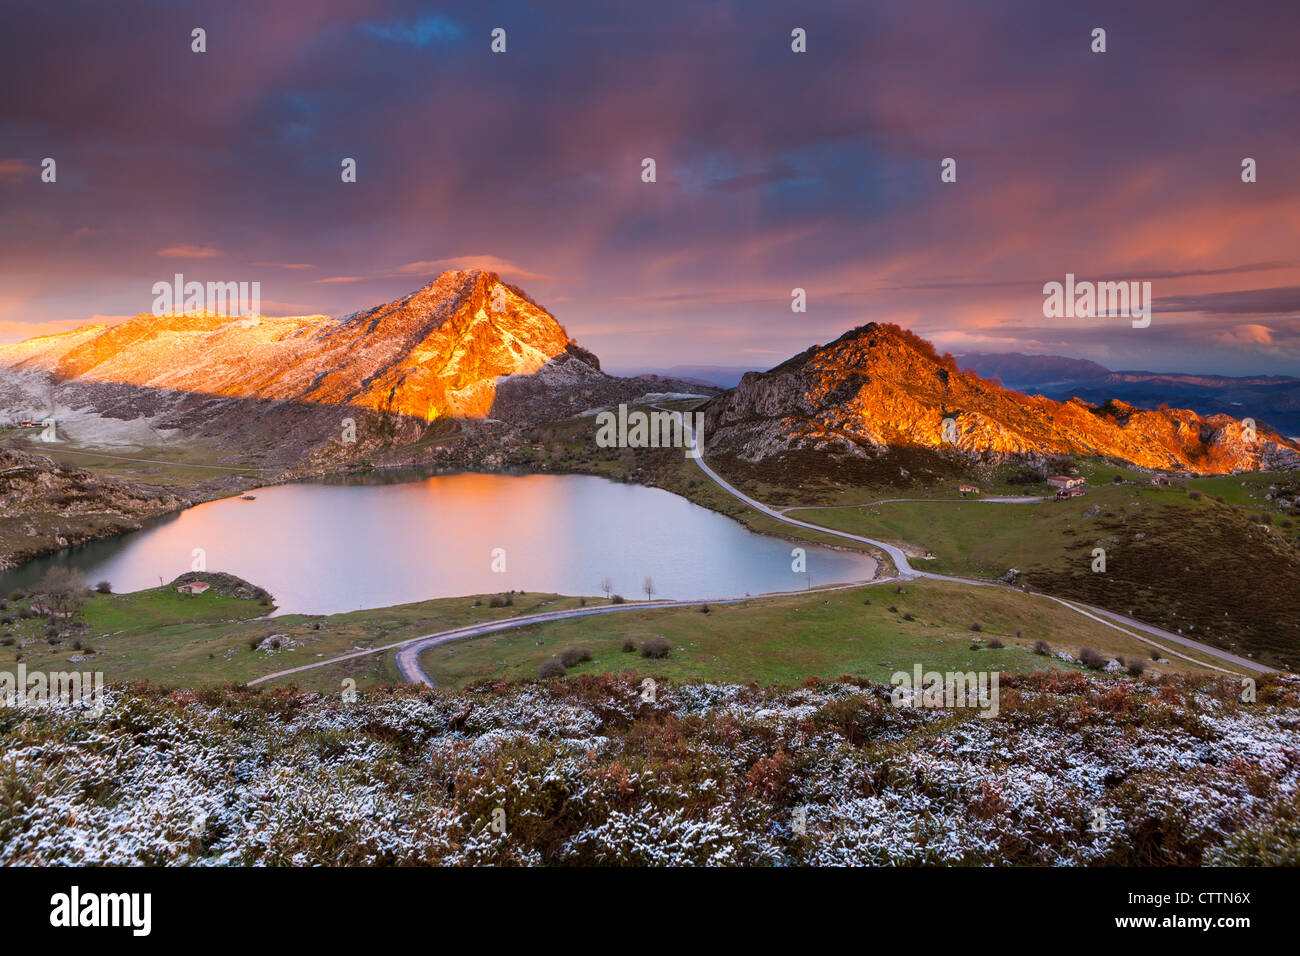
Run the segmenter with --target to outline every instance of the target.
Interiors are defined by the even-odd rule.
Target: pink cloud
[[[157,255],[167,258],[198,259],[204,259],[217,257],[221,255],[220,251],[213,247],[188,244],[181,244],[165,248],[157,251]]]

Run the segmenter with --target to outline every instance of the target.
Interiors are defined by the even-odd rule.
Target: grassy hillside
[[[1263,521],[1258,513],[1233,506],[1194,491],[1158,490],[1143,485],[1105,485],[1091,489],[1085,497],[1036,505],[1008,505],[972,502],[896,502],[868,507],[800,511],[798,517],[833,528],[912,545],[919,552],[933,550],[935,559],[916,563],[927,570],[997,578],[1013,567],[1023,572],[1018,582],[1059,596],[1074,597],[1282,667],[1300,663],[1300,629],[1295,596],[1300,593],[1300,551],[1288,519]],[[1106,551],[1106,572],[1092,572],[1093,550],[1099,547]]]
[[[777,683],[844,674],[881,681],[920,662],[926,667],[1023,673],[1079,667],[1032,651],[1036,641],[1045,639],[1054,650],[1074,653],[1088,645],[1110,657],[1144,658],[1152,669],[1167,673],[1198,671],[1194,663],[1175,657],[1153,665],[1149,645],[1075,613],[1050,600],[1003,589],[981,588],[936,581],[908,582],[900,594],[896,584],[752,601],[742,605],[710,605],[559,621],[431,648],[421,655],[421,665],[438,687],[462,688],[479,679],[524,679],[537,675],[539,666],[568,647],[585,647],[592,657],[570,669],[570,673],[634,672],[671,680]],[[646,659],[623,645],[665,637],[674,647],[666,659]],[[987,646],[996,639],[1003,648]]]

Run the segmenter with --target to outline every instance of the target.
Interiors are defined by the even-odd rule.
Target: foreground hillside
[[[352,702],[293,691],[162,691],[144,685],[115,689],[99,719],[66,707],[0,708],[0,863],[405,864],[1134,864],[1300,863],[1300,682],[1288,676],[1261,681],[1257,703],[1240,703],[1237,680],[1099,678],[1075,673],[1010,677],[1002,683],[999,714],[894,708],[883,686],[849,679],[776,689],[704,684],[660,685],[649,703],[638,679],[589,676],[542,684],[484,684],[459,695],[404,690],[364,694]]]

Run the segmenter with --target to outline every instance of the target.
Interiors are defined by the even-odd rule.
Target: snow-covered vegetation
[[[1300,680],[1289,676],[1263,679],[1255,702],[1242,703],[1240,682],[1214,679],[1102,677],[1069,672],[1003,678],[999,715],[892,707],[885,687],[847,678],[772,689],[726,685],[646,685],[630,677],[584,676],[543,683],[482,685],[457,695],[403,688],[345,699],[283,690],[167,691],[140,685],[111,689],[106,712],[98,719],[69,705],[0,707],[0,862],[8,864],[982,864],[1179,864],[1300,862]]]

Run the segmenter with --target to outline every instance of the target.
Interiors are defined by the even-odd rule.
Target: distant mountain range
[[[1009,388],[1062,400],[1077,397],[1096,404],[1115,397],[1145,408],[1157,408],[1162,405],[1191,409],[1203,415],[1229,414],[1237,418],[1249,417],[1265,422],[1288,436],[1300,436],[1300,378],[1281,376],[1228,377],[1216,375],[1138,371],[1113,371],[1095,362],[1052,355],[1028,355],[1017,353],[972,353],[956,356],[960,365],[985,377],[996,378]]]
[[[680,365],[672,377],[619,378],[602,372],[596,356],[576,344],[547,309],[488,270],[450,271],[404,297],[346,317],[228,317],[204,313],[141,315],[113,327],[95,326],[0,347],[0,416],[57,420],[62,435],[84,443],[160,444],[179,434],[262,464],[292,468],[309,459],[324,467],[400,446],[437,441],[455,432],[485,468],[512,439],[512,431],[652,394],[717,393],[715,388],[692,388],[681,379],[724,381],[739,369]],[[712,399],[706,409],[709,445],[753,462],[795,447],[868,457],[900,445],[980,462],[1066,453],[1096,455],[1153,468],[1213,473],[1300,466],[1300,447],[1269,430],[1262,397],[1279,404],[1300,398],[1300,381],[1274,378],[1236,379],[1110,372],[1097,364],[1055,357],[967,355],[965,363],[1010,383],[1059,392],[1067,401],[1022,395],[940,356],[928,342],[896,326],[872,323],[794,357],[767,372],[744,372],[732,389]],[[1233,413],[1142,409],[1126,395],[1186,395],[1231,408]],[[364,435],[353,444],[341,438],[341,423],[353,418]],[[1260,420],[1253,441],[1239,419],[1252,411]],[[471,430],[482,442],[463,440]]]

